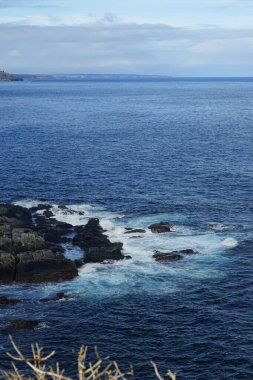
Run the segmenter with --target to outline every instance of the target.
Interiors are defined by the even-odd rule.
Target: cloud
[[[198,29],[173,27],[161,24],[142,24],[121,22],[112,18],[110,22],[102,21],[89,22],[78,26],[36,26],[0,25],[0,31],[1,35],[0,46],[1,53],[0,66],[7,70],[15,72],[29,72],[60,73],[64,72],[75,73],[129,73],[179,75],[232,75],[253,75],[253,30],[241,29],[202,28]]]
[[[59,5],[62,3],[60,2],[64,2],[67,0],[0,0],[0,8],[25,8],[44,7],[48,7],[52,6]]]

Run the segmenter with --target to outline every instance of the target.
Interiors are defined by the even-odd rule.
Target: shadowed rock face
[[[9,222],[8,225],[9,223],[12,227],[19,225],[17,226],[24,227],[28,227],[32,226],[32,213],[27,209],[20,206],[13,205],[9,204],[0,204],[0,224],[3,219],[4,223]]]
[[[54,253],[50,250],[39,250],[41,251],[19,253],[17,256],[17,260],[15,281],[20,282],[38,283],[43,282],[63,280],[69,280],[74,278],[78,274],[75,263],[70,260],[66,259],[62,253]]]
[[[167,222],[159,222],[161,223],[156,223],[151,225],[148,227],[151,231],[153,233],[162,233],[171,232],[172,225]]]
[[[0,283],[8,283],[14,281],[15,275],[15,271],[16,261],[14,256],[8,252],[0,251]]]
[[[32,251],[46,248],[46,243],[44,239],[36,232],[30,229],[26,228],[14,228],[8,224],[2,224],[0,227],[0,249],[5,251],[11,253],[15,254],[19,252],[32,250]]]
[[[63,280],[68,280],[74,278],[78,274],[75,262],[66,259],[61,252],[62,248],[60,245],[64,240],[63,236],[72,226],[56,221],[47,222],[45,216],[41,222],[41,226],[37,223],[33,221],[31,211],[23,207],[12,205],[0,204],[0,283],[21,282],[43,282]],[[37,212],[34,208],[32,212]],[[47,205],[46,209],[49,209]]]
[[[93,262],[102,262],[108,260],[119,260],[124,259],[124,255],[122,254],[123,244],[119,242],[112,243],[104,233],[103,229],[100,225],[98,219],[93,218],[89,220],[85,226],[79,226],[75,228],[75,232],[77,232],[77,234],[73,240],[73,244],[77,245],[85,251],[84,260],[85,263]]]

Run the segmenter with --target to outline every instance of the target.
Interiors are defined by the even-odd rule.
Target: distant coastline
[[[253,82],[253,77],[184,77],[164,75],[156,75],[148,74],[144,75],[138,74],[11,74],[4,71],[0,71],[0,82],[21,81],[87,81],[106,81],[134,81],[132,82],[139,81],[202,81],[206,82],[213,81],[248,81]]]
[[[4,71],[0,71],[0,82],[6,82],[19,81],[23,81],[24,79],[20,76],[13,74],[8,73]]]

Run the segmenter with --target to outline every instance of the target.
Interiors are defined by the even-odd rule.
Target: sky
[[[9,72],[22,73],[78,73],[119,74],[145,74],[179,76],[253,76],[253,0],[0,0],[0,68]]]

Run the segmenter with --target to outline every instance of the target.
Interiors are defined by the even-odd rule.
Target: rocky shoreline
[[[53,282],[63,280],[70,280],[78,276],[78,268],[89,263],[111,263],[118,260],[132,259],[123,253],[123,242],[111,242],[100,224],[99,219],[92,218],[84,225],[76,226],[56,220],[52,211],[53,206],[46,204],[40,204],[35,207],[27,208],[11,204],[0,204],[0,284],[21,283],[34,283]],[[153,258],[157,261],[163,263],[180,260],[186,255],[197,253],[189,249],[184,251],[166,252],[154,251]],[[83,253],[82,259],[70,260],[64,256],[64,243],[79,247]],[[172,232],[172,227],[167,221],[149,225],[148,229],[153,233],[165,233]],[[125,234],[131,234],[133,238],[144,234],[148,231],[144,229],[125,227]],[[84,214],[73,210],[64,205],[59,205],[59,209],[68,215],[73,213]]]
[[[10,283],[14,282],[37,283],[64,280],[70,280],[74,278],[78,275],[78,268],[86,263],[103,262],[106,260],[121,260],[126,257],[122,254],[123,243],[112,243],[105,234],[97,219],[90,219],[86,225],[75,227],[70,224],[60,222],[53,218],[53,214],[50,210],[52,206],[48,205],[39,205],[30,209],[15,205],[7,204],[0,204],[0,283]],[[72,260],[65,258],[62,245],[67,242],[81,248],[84,253],[83,260]],[[59,206],[63,208],[67,210],[67,206]]]

